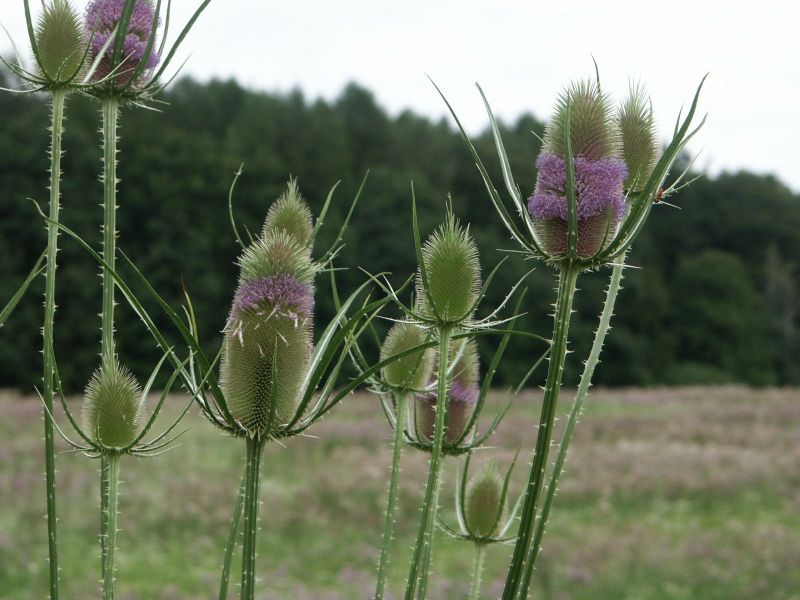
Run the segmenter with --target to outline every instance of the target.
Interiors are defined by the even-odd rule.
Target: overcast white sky
[[[785,0],[736,1],[680,0],[658,3],[645,0],[568,1],[369,0],[315,1],[213,0],[183,49],[192,55],[185,71],[200,79],[234,77],[250,88],[281,92],[300,86],[308,96],[334,98],[346,82],[354,80],[374,90],[381,104],[394,114],[407,107],[437,118],[445,109],[424,74],[429,73],[440,85],[471,130],[478,131],[487,121],[473,82],[480,81],[498,115],[509,120],[528,110],[545,119],[561,86],[572,78],[593,75],[591,54],[598,60],[604,87],[621,97],[631,77],[641,79],[650,90],[663,136],[669,134],[679,107],[688,103],[703,73],[711,72],[700,107],[710,118],[691,150],[705,150],[698,164],[712,173],[742,168],[776,174],[794,190],[800,192],[800,36],[800,2]],[[17,41],[25,42],[22,0],[1,0],[0,19]],[[196,2],[188,0],[173,0],[176,21],[185,22]],[[87,2],[73,0],[81,9]]]

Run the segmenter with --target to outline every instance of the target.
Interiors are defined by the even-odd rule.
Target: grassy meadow
[[[536,599],[725,600],[800,600],[800,392],[796,390],[755,390],[737,387],[595,390],[577,431],[536,576]],[[259,562],[260,598],[309,600],[368,599],[372,592],[390,459],[389,430],[374,396],[360,394],[347,398],[310,436],[268,447],[265,457]],[[189,429],[174,450],[154,459],[128,459],[122,465],[117,600],[215,600],[224,543],[243,462],[244,444],[222,436],[193,412],[183,421]],[[0,599],[21,600],[46,597],[47,584],[41,407],[38,400],[0,392],[0,585]],[[82,600],[98,597],[100,567],[98,543],[98,463],[71,452],[61,443],[57,461],[63,598]],[[398,527],[389,586],[394,599],[400,597],[426,471],[426,456],[412,449],[405,450]],[[436,540],[430,599],[464,599],[469,584],[471,548],[440,533]],[[538,419],[539,392],[522,394],[493,440],[496,449],[481,454],[496,457],[502,470],[520,445],[528,454]],[[488,550],[483,595],[498,598],[511,548],[493,546]],[[442,496],[444,516],[451,520],[456,459],[447,458]],[[512,491],[518,494],[528,470],[524,464],[516,470]],[[178,396],[169,400],[168,414],[176,414],[185,400]],[[230,597],[237,593],[235,574]]]

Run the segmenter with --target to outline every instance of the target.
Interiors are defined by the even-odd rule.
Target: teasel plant
[[[497,308],[481,319],[476,318],[475,313],[502,262],[495,267],[482,285],[477,247],[467,227],[462,226],[453,214],[451,203],[448,201],[445,222],[422,244],[417,218],[415,193],[412,185],[412,215],[415,249],[419,266],[416,276],[415,302],[406,307],[388,282],[379,282],[406,318],[402,321],[416,326],[427,332],[435,344],[437,381],[424,392],[448,401],[436,401],[432,437],[421,439],[407,427],[404,434],[405,442],[430,452],[429,471],[422,505],[419,525],[406,584],[405,599],[424,598],[426,594],[435,521],[438,510],[442,462],[446,452],[458,454],[467,450],[490,435],[477,436],[473,426],[483,404],[480,393],[470,418],[460,434],[447,439],[448,408],[451,403],[454,364],[458,361],[451,361],[452,351],[459,340],[498,331],[498,327],[516,318],[499,319],[499,314],[519,288],[523,280],[516,283]],[[398,421],[396,410],[384,403],[390,423]],[[465,345],[457,350],[456,355],[463,358]],[[483,398],[492,378],[486,377]],[[381,381],[373,388],[381,392]],[[389,541],[384,534],[384,545]],[[525,334],[543,340],[540,336]],[[506,338],[501,346],[505,348]]]
[[[401,454],[404,444],[429,453],[433,447],[437,382],[433,376],[439,369],[435,349],[438,343],[433,338],[433,332],[408,317],[395,321],[385,336],[380,352],[381,360],[403,352],[413,352],[406,357],[388,365],[367,381],[368,388],[379,397],[386,418],[393,431],[392,463],[377,576],[375,598],[384,598],[388,566],[390,558],[399,486]],[[473,332],[454,333],[448,376],[452,382],[448,400],[449,407],[442,448],[442,455],[460,455],[484,444],[497,427],[510,406],[510,401],[498,413],[486,433],[477,436],[475,429],[495,372],[507,345],[509,336],[514,333],[513,320],[501,333],[503,337],[491,362],[487,376],[481,389],[477,387],[479,364]],[[356,372],[363,372],[369,368],[369,362],[356,341],[351,354]],[[484,333],[496,333],[487,329]]]
[[[544,529],[570,439],[608,328],[627,252],[644,227],[652,207],[692,182],[684,181],[694,161],[664,189],[671,167],[705,123],[705,118],[693,125],[705,76],[698,87],[685,117],[679,113],[671,140],[659,155],[651,104],[641,86],[632,86],[628,97],[617,110],[601,86],[598,78],[571,84],[562,93],[546,129],[537,166],[539,171],[535,190],[526,203],[512,175],[496,119],[481,87],[477,86],[487,110],[505,185],[512,202],[511,210],[497,190],[485,166],[444,94],[436,87],[448,107],[477,166],[495,210],[522,254],[542,261],[554,268],[558,276],[551,351],[529,480],[521,513],[519,530],[503,593],[503,600],[525,600],[528,592]],[[567,436],[546,492],[545,479],[566,355],[572,303],[580,273],[608,265],[612,267],[609,290],[593,348],[596,352],[585,365],[582,384],[567,423]],[[544,515],[539,512],[543,492],[545,496]]]
[[[121,253],[135,280],[163,311],[189,350],[188,362],[181,361],[142,302],[115,268],[109,270],[119,289],[177,371],[180,380],[199,407],[201,414],[220,430],[245,442],[245,472],[230,528],[220,584],[220,598],[227,598],[232,559],[240,525],[243,529],[242,598],[255,597],[255,560],[261,454],[266,443],[301,435],[367,379],[391,363],[411,353],[405,351],[386,358],[338,388],[339,377],[353,344],[390,298],[372,299],[367,291],[373,282],[365,282],[338,304],[338,290],[333,289],[339,309],[311,347],[310,343],[311,311],[313,307],[313,277],[321,271],[335,271],[332,261],[343,246],[343,235],[365,183],[365,177],[332,245],[316,261],[310,257],[314,242],[330,208],[335,187],[328,195],[316,223],[311,226],[311,214],[294,181],[290,181],[285,193],[269,209],[261,235],[247,243],[239,235],[233,215],[232,191],[230,197],[230,214],[235,236],[243,249],[239,260],[240,280],[220,349],[214,357],[206,354],[199,341],[199,327],[188,290],[182,311],[175,310],[153,287],[131,259]],[[58,228],[79,243],[103,268],[109,268],[103,257],[65,225]],[[276,351],[291,343],[296,365],[277,356]],[[272,347],[260,337],[272,337]]]
[[[37,19],[33,17],[28,0],[23,0],[23,4],[30,48],[35,65],[27,69],[14,40],[9,37],[15,57],[12,62],[0,57],[3,64],[23,85],[17,89],[1,88],[5,92],[20,94],[45,93],[50,97],[49,196],[49,215],[52,222],[58,222],[60,215],[60,196],[62,145],[67,95],[75,91],[86,91],[92,85],[90,81],[97,71],[98,63],[89,61],[89,47],[86,42],[79,14],[68,0],[51,0],[45,2]],[[48,224],[46,248],[25,281],[0,315],[0,327],[21,299],[33,278],[43,271],[45,278],[45,288],[43,326],[43,372],[41,392],[45,407],[44,416],[45,466],[49,569],[49,590],[51,598],[57,599],[59,595],[59,573],[56,498],[54,432],[50,415],[53,409],[55,360],[53,344],[56,304],[56,281],[58,242],[58,228],[53,224]]]
[[[508,534],[515,521],[522,499],[521,494],[511,511],[507,510],[510,480],[516,461],[516,455],[504,476],[501,476],[494,461],[487,462],[479,472],[470,478],[469,471],[473,452],[466,454],[466,460],[462,472],[457,477],[455,500],[455,512],[457,519],[457,527],[453,527],[440,517],[437,524],[446,534],[455,539],[471,542],[473,546],[473,561],[469,600],[477,600],[480,596],[484,557],[487,545],[499,543],[506,544],[511,543],[517,538]]]
[[[169,355],[165,354],[159,361],[142,389],[129,370],[116,361],[109,366],[97,369],[86,387],[80,418],[73,415],[65,398],[56,366],[55,375],[57,391],[63,411],[72,428],[79,437],[77,441],[69,437],[56,422],[51,411],[45,406],[45,410],[53,422],[56,430],[71,449],[91,458],[103,461],[101,493],[105,495],[101,502],[104,542],[102,546],[102,600],[113,600],[115,588],[115,558],[117,549],[119,481],[121,461],[123,456],[154,457],[168,450],[185,431],[171,435],[194,401],[190,400],[169,427],[148,441],[143,441],[152,428],[167,398],[180,374],[180,369],[175,369],[167,381],[153,410],[148,414],[147,401],[156,380]],[[186,366],[187,358],[180,366]]]

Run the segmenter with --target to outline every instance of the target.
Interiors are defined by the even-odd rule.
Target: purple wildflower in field
[[[233,301],[232,316],[240,316],[244,311],[264,309],[285,315],[289,314],[304,318],[309,318],[313,312],[314,302],[312,286],[301,282],[290,275],[283,274],[277,276],[261,278],[242,283],[237,290]]]
[[[153,4],[148,0],[136,0],[133,9],[124,41],[121,60],[123,65],[116,83],[127,84],[133,72],[145,58],[148,44],[152,31],[155,14]],[[122,16],[125,0],[93,0],[86,9],[85,30],[90,46],[90,57],[93,61],[99,54],[112,35],[116,35],[114,31]],[[111,72],[111,60],[114,50],[114,44],[112,41],[93,76],[94,81],[101,80]],[[160,59],[155,46],[147,57],[145,67],[151,69],[158,65]]]
[[[575,170],[576,212],[579,221],[602,215],[610,208],[612,212],[614,223],[618,223],[624,215],[626,207],[623,189],[623,182],[627,176],[627,168],[624,161],[615,157],[607,157],[597,160],[593,160],[577,155],[574,159]],[[528,201],[528,210],[534,219],[555,219],[568,220],[568,204],[566,195],[567,179],[565,159],[555,154],[544,152],[537,159],[538,176],[535,190]]]

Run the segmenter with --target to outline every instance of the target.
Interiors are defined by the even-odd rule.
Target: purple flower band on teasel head
[[[577,219],[582,220],[603,214],[610,206],[612,210],[615,221],[620,221],[626,209],[625,198],[622,186],[627,174],[627,166],[621,158],[609,157],[598,160],[592,160],[582,156],[574,157]],[[539,219],[557,219],[568,220],[568,205],[566,195],[567,180],[565,159],[552,153],[541,153],[537,160],[538,173],[536,187],[528,202],[528,209],[532,217]]]
[[[313,290],[311,285],[300,282],[290,275],[283,275],[257,279],[241,284],[237,290],[233,300],[232,315],[239,315],[244,311],[257,309],[266,306],[279,312],[289,312],[307,318],[311,316],[314,305]]]
[[[466,386],[456,380],[451,385],[450,396],[451,404],[455,403],[469,405],[475,405],[479,398],[479,390],[475,387]],[[431,406],[436,406],[437,402],[437,392],[430,392],[419,396],[419,399],[427,403]]]
[[[135,69],[144,57],[152,30],[155,13],[153,4],[148,0],[136,0],[134,5],[122,51],[123,71],[130,71]],[[116,35],[114,31],[122,16],[125,0],[93,0],[86,9],[85,28],[87,38],[92,35],[90,46],[92,59],[96,57],[112,35]],[[106,51],[106,57],[99,66],[94,78],[99,79],[107,76],[111,68],[108,64],[114,51],[113,41]],[[145,66],[150,70],[159,63],[160,59],[154,44]]]

